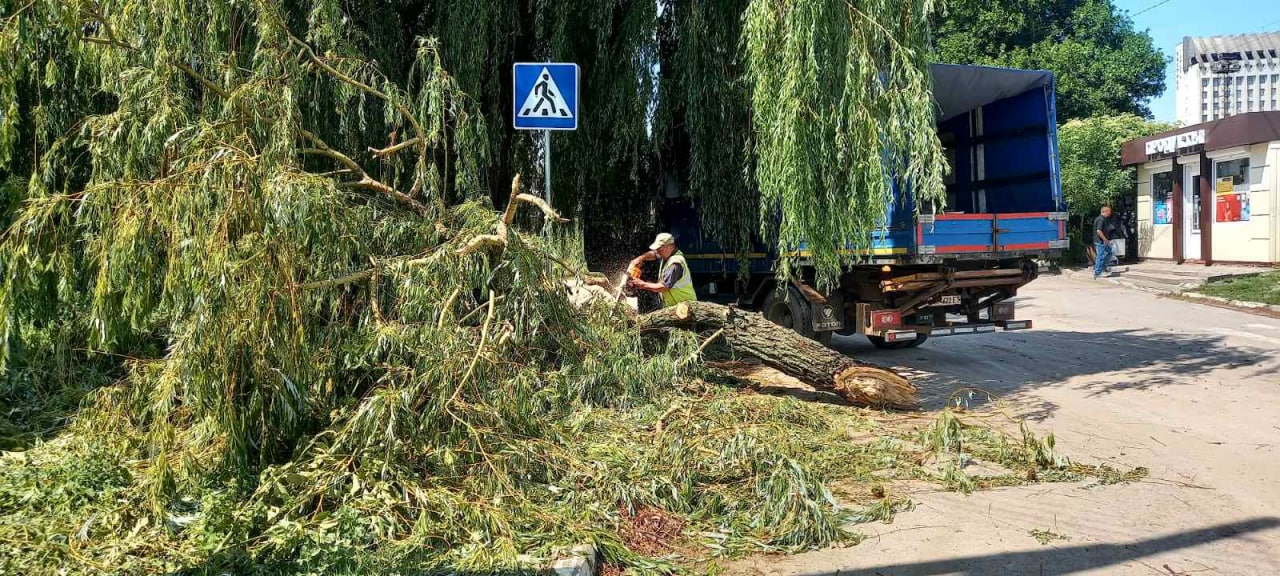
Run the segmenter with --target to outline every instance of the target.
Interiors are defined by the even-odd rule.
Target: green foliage
[[[1112,204],[1125,195],[1132,195],[1136,189],[1135,169],[1120,166],[1121,147],[1124,142],[1171,129],[1170,124],[1151,121],[1132,114],[1122,114],[1114,116],[1101,116],[1069,121],[1058,129],[1062,188],[1064,198],[1071,214],[1072,245],[1081,247],[1092,244],[1092,232],[1093,220],[1103,206]]]
[[[0,466],[0,564],[4,572],[377,573],[391,570],[513,570],[572,542],[595,541],[618,563],[663,567],[626,550],[617,534],[618,506],[649,504],[683,515],[709,533],[722,553],[798,549],[853,539],[825,483],[908,461],[889,445],[849,447],[830,410],[788,403],[767,406],[723,391],[672,399],[673,389],[696,378],[696,337],[644,338],[611,306],[572,307],[561,280],[578,272],[582,249],[536,235],[538,217],[512,211],[499,219],[511,175],[532,165],[534,144],[507,130],[509,65],[514,59],[576,59],[585,67],[583,131],[553,144],[564,168],[557,175],[557,207],[579,219],[588,238],[626,236],[653,197],[634,193],[654,176],[649,160],[657,17],[654,3],[155,0],[0,0],[0,92],[7,107],[0,123],[0,345],[0,398],[15,405],[0,424],[7,448],[31,448]],[[778,242],[791,247],[805,236],[826,278],[847,258],[837,250],[878,224],[890,173],[902,177],[926,202],[940,192],[941,159],[933,130],[924,57],[931,3],[803,1],[744,5],[742,57],[719,56],[687,65],[699,69],[742,62],[683,94],[699,109],[736,99],[753,104],[748,133],[714,144],[710,124],[695,128],[709,204],[737,207],[722,232],[733,235],[779,215]],[[709,23],[688,36],[732,53],[738,40],[711,31],[733,17],[733,6],[706,10]],[[758,179],[763,209],[723,197],[751,187],[716,189],[732,172]],[[664,420],[659,409],[693,398],[700,406]],[[744,103],[725,112],[727,121],[747,120]],[[600,234],[591,227],[606,217],[621,224]],[[865,516],[884,518],[894,506],[882,502]],[[796,145],[835,142],[809,154]],[[710,167],[737,157],[736,169]]]
[[[1172,125],[1146,120],[1130,113],[1114,116],[1102,116],[1070,121],[1058,128],[1063,197],[1075,214],[1096,215],[1099,209],[1126,194],[1132,194],[1135,189],[1134,170],[1120,166],[1120,150],[1124,142],[1170,129]]]
[[[777,267],[782,278],[791,273],[788,254],[806,243],[820,285],[834,283],[844,265],[858,258],[845,249],[870,247],[868,231],[883,224],[886,208],[892,201],[890,183],[895,181],[915,194],[918,207],[939,202],[945,193],[941,178],[947,168],[935,130],[928,49],[930,34],[927,18],[935,9],[931,0],[848,2],[844,0],[797,0],[789,3],[755,0],[746,9],[743,37],[753,125],[761,128],[756,131],[756,175],[761,201],[762,232],[784,255]]]
[[[1149,116],[1148,101],[1164,92],[1164,57],[1147,32],[1134,30],[1132,21],[1109,0],[996,0],[954,0],[947,2],[945,15],[936,18],[937,60],[949,63],[966,63],[1049,70],[1055,73],[1057,80],[1057,112],[1060,121],[1103,115],[1130,114]]]
[[[1136,480],[1142,474],[1092,469],[1044,457],[1045,443],[1027,435],[1019,442],[986,427],[963,423],[950,412],[920,433],[878,423],[872,415],[842,407],[760,395],[697,383],[683,390],[653,390],[647,401],[634,407],[579,406],[576,410],[543,413],[527,437],[504,436],[497,427],[476,428],[493,442],[482,459],[463,466],[469,455],[452,445],[423,444],[423,439],[367,434],[368,446],[356,450],[343,445],[355,433],[355,413],[343,413],[338,425],[308,441],[291,460],[265,467],[250,479],[213,475],[183,489],[156,514],[151,512],[147,488],[155,461],[126,455],[146,444],[145,431],[127,429],[115,437],[94,433],[105,421],[126,415],[108,408],[128,391],[121,386],[102,390],[97,405],[108,410],[81,421],[68,435],[28,451],[0,456],[0,570],[18,573],[131,574],[154,572],[201,574],[359,574],[410,571],[536,570],[560,549],[582,541],[594,541],[611,562],[649,573],[681,568],[669,560],[640,558],[627,550],[618,533],[626,511],[655,506],[683,518],[686,537],[710,556],[797,550],[861,539],[847,524],[888,520],[913,503],[883,489],[894,478],[924,478],[960,491],[1035,481],[1035,476],[988,478],[969,475],[955,460],[938,476],[919,464],[917,437],[946,429],[963,435],[968,462],[986,461],[1037,472],[1041,480],[1073,480],[1094,475],[1101,483]],[[862,495],[837,506],[827,486],[829,482]],[[422,470],[423,461],[458,469]],[[854,436],[879,436],[871,443],[852,442]],[[373,409],[362,402],[346,412]],[[695,565],[707,558],[685,557]]]
[[[1072,539],[1068,536],[1062,535],[1048,530],[1040,529],[1032,529],[1027,532],[1042,545],[1048,545],[1057,540],[1061,540],[1068,541]]]
[[[1010,434],[1001,428],[967,422],[951,409],[944,409],[933,422],[917,431],[915,438],[938,467],[909,470],[917,477],[938,482],[954,490],[966,492],[992,487],[1020,485],[1033,482],[1079,481],[1087,478],[1096,483],[1105,485],[1139,480],[1147,475],[1147,469],[1140,467],[1122,471],[1107,465],[1090,465],[1075,463],[1055,450],[1056,441],[1052,432],[1041,439],[1024,422],[1020,422],[1017,435]],[[1004,474],[971,475],[964,469],[976,462],[995,464],[1008,470]],[[989,415],[977,417],[987,419]]]
[[[745,69],[742,47],[743,15],[750,0],[721,0],[702,2],[681,2],[669,0],[663,2],[663,15],[659,27],[659,43],[667,57],[663,60],[655,124],[660,164],[679,181],[687,179],[688,194],[697,202],[700,223],[708,236],[730,252],[748,253],[760,227],[760,195],[753,176],[754,163],[751,152],[754,147],[748,86],[742,80]]]

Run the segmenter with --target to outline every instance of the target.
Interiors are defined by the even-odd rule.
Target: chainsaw
[[[618,298],[620,298],[624,295],[628,297],[633,297],[637,296],[637,291],[630,285],[630,279],[639,280],[642,275],[642,269],[638,266],[629,266],[627,270],[627,279],[623,282],[619,292]]]

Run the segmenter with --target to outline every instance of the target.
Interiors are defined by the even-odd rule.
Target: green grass
[[[1251,302],[1260,302],[1273,305],[1280,305],[1280,272],[1271,272],[1252,276],[1240,277],[1206,284],[1197,291],[1207,295]]]

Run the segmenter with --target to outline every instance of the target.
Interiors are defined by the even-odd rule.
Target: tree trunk
[[[642,330],[681,329],[698,332],[723,330],[723,336],[737,355],[754,357],[767,365],[817,388],[834,392],[855,405],[907,409],[918,408],[917,388],[894,371],[851,359],[793,331],[774,324],[760,314],[706,302],[688,302],[640,316],[636,321]]]

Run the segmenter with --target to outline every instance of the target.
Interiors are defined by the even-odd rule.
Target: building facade
[[[1208,37],[1185,37],[1175,49],[1175,83],[1176,121],[1182,125],[1191,125],[1220,119],[1231,115],[1260,111],[1280,111],[1280,32]]]
[[[1198,263],[1280,264],[1280,112],[1248,112],[1205,123],[1197,124],[1125,143],[1122,147],[1122,165],[1137,167],[1138,257]]]

